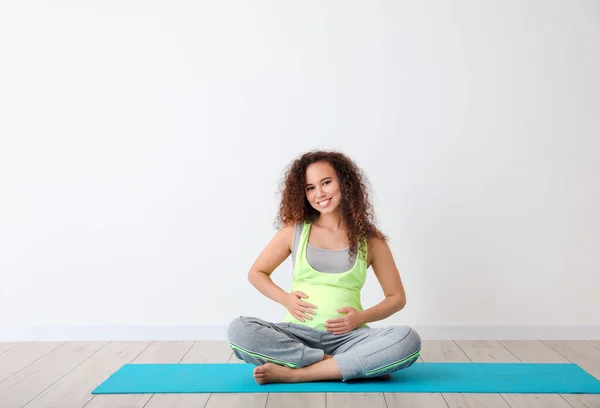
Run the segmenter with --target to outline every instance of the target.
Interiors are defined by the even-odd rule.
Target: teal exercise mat
[[[408,368],[391,374],[391,379],[385,380],[312,382],[308,383],[258,385],[252,377],[254,365],[248,364],[128,364],[122,367],[94,390],[92,394],[184,393],[257,393],[268,392],[272,393],[299,392],[364,392],[475,393],[541,393],[564,394],[575,393],[600,394],[600,381],[592,376],[575,364],[536,363],[437,363],[416,363]]]

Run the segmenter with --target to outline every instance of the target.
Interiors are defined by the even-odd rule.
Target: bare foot
[[[255,367],[253,373],[254,378],[257,383],[262,385],[270,383],[285,382],[293,382],[293,370],[295,369],[274,364],[275,363],[267,363],[260,366]]]

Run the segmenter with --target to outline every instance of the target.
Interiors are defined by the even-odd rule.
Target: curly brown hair
[[[303,154],[289,165],[285,171],[279,192],[281,200],[276,221],[276,228],[288,225],[294,225],[303,221],[312,222],[321,214],[307,201],[305,190],[306,178],[306,171],[309,165],[318,162],[328,162],[334,169],[339,179],[342,197],[340,205],[343,219],[347,229],[349,243],[350,257],[357,252],[358,242],[364,241],[370,238],[376,237],[386,240],[388,239],[376,226],[374,211],[369,199],[369,183],[363,172],[351,159],[341,152],[333,151],[314,150]],[[362,244],[359,250],[366,262],[367,256],[366,247]]]

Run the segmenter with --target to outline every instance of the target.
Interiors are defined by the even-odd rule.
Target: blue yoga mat
[[[267,392],[274,393],[297,392],[442,392],[455,393],[579,393],[600,394],[600,382],[575,364],[532,363],[437,363],[415,363],[411,367],[391,374],[391,380],[352,381],[348,382],[336,381],[284,384],[273,384],[259,385],[254,381],[252,373],[255,366],[248,364],[126,364],[94,390],[93,394],[180,393],[256,393]]]

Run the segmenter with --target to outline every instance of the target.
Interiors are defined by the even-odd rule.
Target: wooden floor
[[[0,343],[0,407],[65,408],[182,407],[269,407],[306,407],[317,408],[330,407],[424,407],[428,408],[459,407],[545,407],[600,407],[600,395],[572,394],[559,395],[547,394],[447,394],[381,393],[357,394],[323,393],[309,394],[154,394],[126,395],[92,395],[91,391],[125,363],[175,363],[238,362],[225,341],[185,341],[177,342],[142,342],[46,342]],[[421,361],[490,362],[541,362],[576,363],[600,380],[600,341],[423,341]]]

